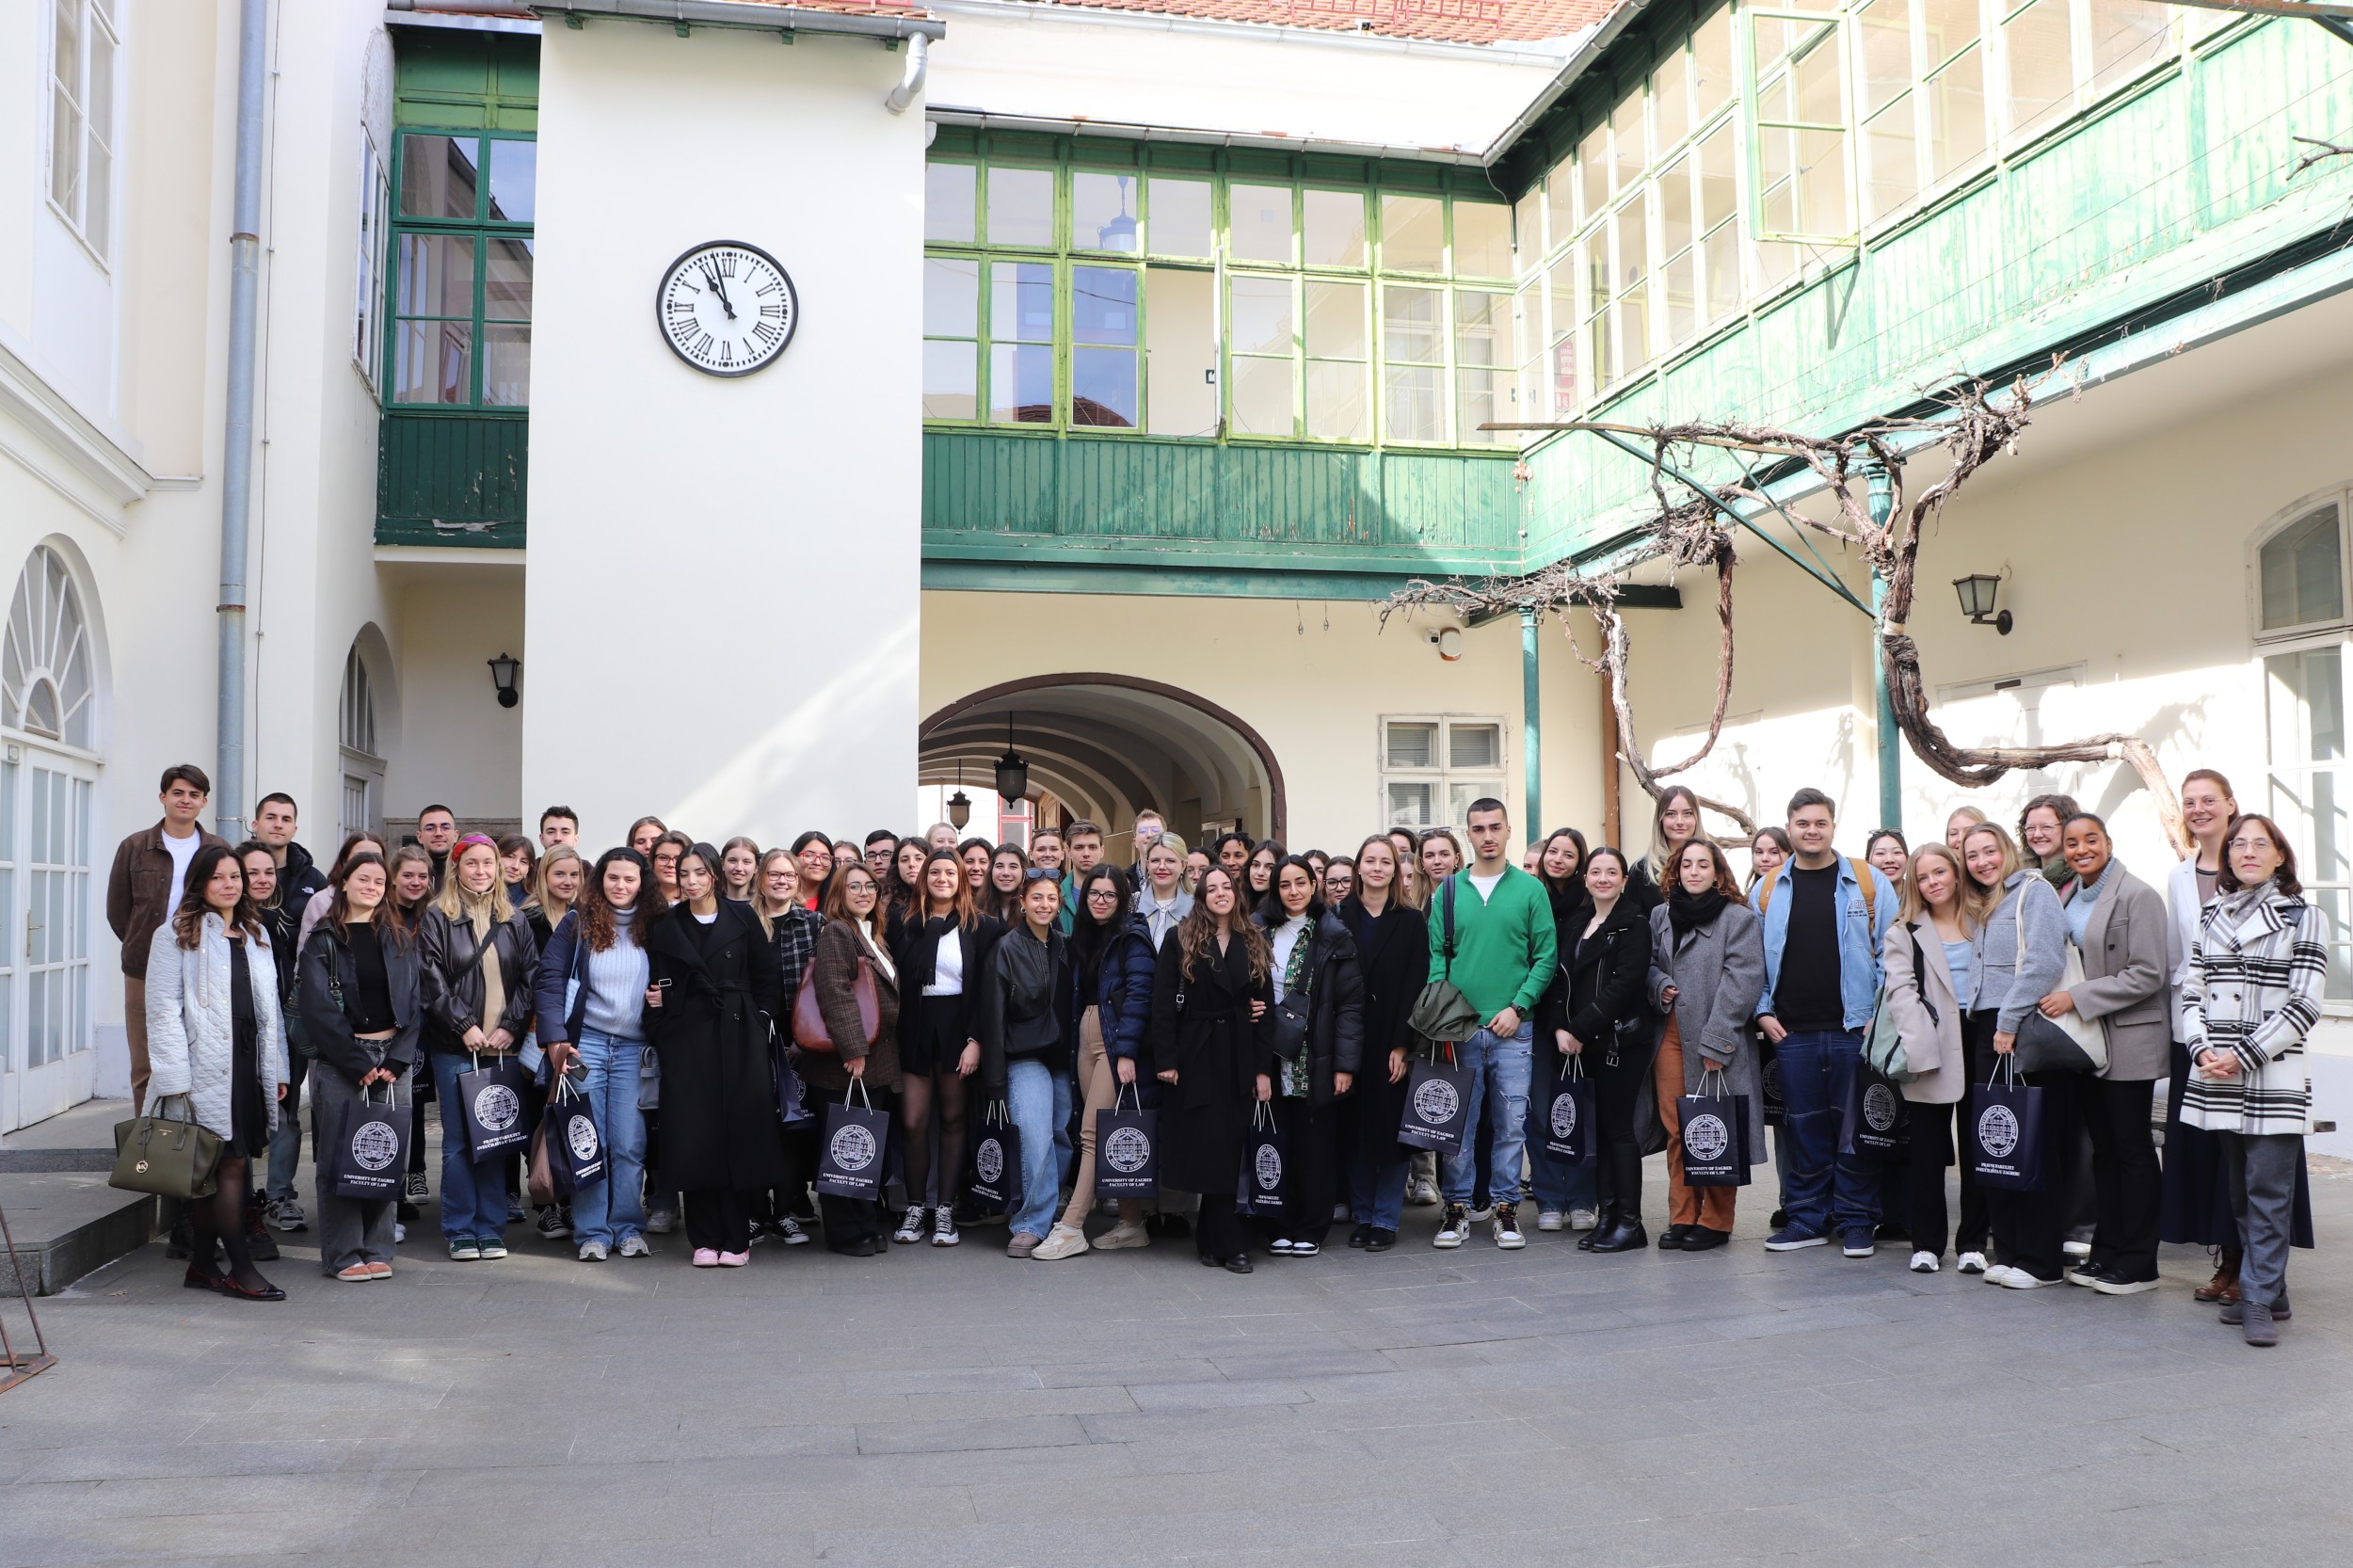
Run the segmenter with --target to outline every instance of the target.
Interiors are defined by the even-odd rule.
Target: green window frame
[[[390,326],[383,351],[384,399],[389,407],[520,410],[529,406],[536,137],[528,133],[405,125],[396,132],[386,290]]]

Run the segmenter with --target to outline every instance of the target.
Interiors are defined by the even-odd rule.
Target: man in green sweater
[[[1449,979],[1487,1024],[1457,1048],[1460,1065],[1471,1073],[1465,1148],[1443,1160],[1443,1223],[1433,1244],[1441,1248],[1460,1248],[1470,1231],[1467,1207],[1475,1187],[1475,1130],[1483,1107],[1493,1129],[1488,1190],[1496,1200],[1492,1228],[1497,1247],[1508,1250],[1525,1246],[1511,1197],[1518,1193],[1531,1073],[1532,1014],[1557,968],[1557,937],[1547,894],[1540,879],[1510,864],[1506,856],[1510,825],[1503,803],[1484,796],[1470,805],[1466,824],[1474,861],[1440,886],[1429,910],[1432,955],[1429,980]],[[1448,903],[1452,904],[1451,957],[1446,936]]]

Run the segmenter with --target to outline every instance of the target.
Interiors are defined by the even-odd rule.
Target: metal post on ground
[[[1902,830],[1900,742],[1888,683],[1884,651],[1885,618],[1888,585],[1885,576],[1875,569],[1872,580],[1872,663],[1877,730],[1879,825]],[[1892,480],[1882,466],[1873,465],[1867,472],[1869,514],[1876,528],[1884,528],[1893,510]]]
[[[1524,722],[1523,727],[1525,818],[1523,824],[1524,836],[1531,840],[1543,835],[1541,774],[1540,664],[1540,635],[1542,617],[1540,609],[1532,603],[1520,606],[1522,638]]]
[[[6,1391],[56,1365],[56,1357],[49,1352],[31,1301],[38,1284],[28,1284],[25,1272],[27,1266],[15,1250],[4,1209],[0,1209],[0,1252],[4,1250],[12,1288],[22,1305],[34,1337],[32,1351],[21,1353],[8,1329],[8,1313],[0,1310],[0,1392]],[[7,1290],[0,1290],[0,1301],[5,1301]]]

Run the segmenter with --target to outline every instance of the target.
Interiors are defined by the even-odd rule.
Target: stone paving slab
[[[1868,1260],[1763,1253],[1760,1200],[1732,1247],[1705,1255],[1580,1256],[1569,1236],[1532,1234],[1524,1252],[1432,1250],[1433,1210],[1414,1210],[1396,1252],[1265,1262],[1246,1280],[1198,1268],[1186,1242],[1040,1265],[1003,1258],[1000,1231],[869,1260],[762,1246],[746,1271],[692,1272],[675,1236],[654,1260],[587,1265],[525,1238],[504,1263],[450,1264],[417,1226],[390,1284],[327,1282],[298,1235],[270,1272],[294,1299],[273,1307],[186,1291],[155,1244],[43,1303],[59,1367],[0,1399],[0,1568],[110,1563],[398,1568],[495,1564],[824,1567],[1550,1568],[1558,1564],[1941,1568],[2339,1562],[2353,1525],[2353,1260],[2330,1249],[2293,1257],[2296,1315],[2277,1351],[2251,1352],[2187,1295],[2211,1267],[2200,1252],[2168,1248],[2164,1291],[2116,1300],[2072,1288],[2011,1293],[1954,1273],[1910,1275],[1897,1247]],[[2324,1248],[2353,1221],[2353,1176],[2315,1172],[2314,1205]]]

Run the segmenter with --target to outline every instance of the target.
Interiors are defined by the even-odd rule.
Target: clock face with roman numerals
[[[656,295],[657,318],[665,342],[686,364],[715,376],[742,376],[773,363],[791,341],[798,325],[797,298],[791,279],[774,258],[756,247],[737,241],[714,241],[690,248],[666,269]]]

